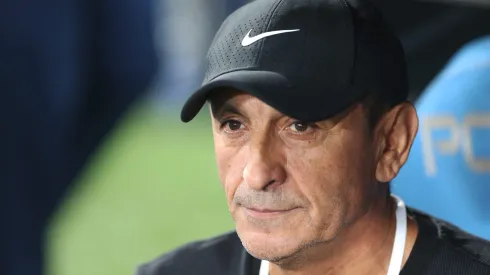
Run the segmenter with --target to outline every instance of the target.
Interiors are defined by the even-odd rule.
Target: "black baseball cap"
[[[404,52],[400,42],[394,33],[383,20],[381,15],[374,5],[367,1],[327,0],[256,0],[243,6],[228,17],[224,22],[214,38],[207,55],[207,68],[202,86],[190,96],[183,108],[181,114],[182,121],[187,122],[194,118],[206,102],[210,93],[220,88],[232,88],[251,94],[282,113],[294,118],[307,122],[319,121],[333,116],[355,104],[371,94],[376,93],[395,105],[406,100],[408,95],[408,84]]]

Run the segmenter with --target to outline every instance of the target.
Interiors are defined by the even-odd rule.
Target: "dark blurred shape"
[[[463,2],[455,0],[397,0],[393,1],[383,0],[373,0],[378,3],[385,17],[398,34],[406,51],[412,98],[416,99],[436,75],[442,70],[446,63],[457,50],[465,44],[474,39],[490,33],[490,8],[473,1]]]
[[[2,134],[0,141],[1,162],[0,179],[2,189],[0,193],[0,275],[40,275],[43,269],[43,247],[46,225],[70,184],[79,172],[88,158],[121,115],[135,99],[145,91],[156,69],[156,56],[153,45],[152,4],[151,0],[66,0],[44,1],[18,0],[20,1],[0,1],[0,127]]]

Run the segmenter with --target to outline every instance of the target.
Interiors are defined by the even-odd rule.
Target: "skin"
[[[395,206],[389,195],[388,182],[394,178],[406,161],[418,127],[418,120],[414,107],[407,102],[394,107],[384,115],[374,129],[368,128],[367,111],[362,104],[357,104],[335,117],[314,123],[303,123],[283,114],[249,94],[227,89],[216,94],[210,99],[215,150],[220,180],[225,191],[229,209],[236,225],[237,232],[244,246],[251,255],[271,262],[270,275],[289,274],[386,274],[391,255],[395,230]],[[408,219],[408,233],[404,257],[406,262],[417,235],[417,226],[414,220]]]

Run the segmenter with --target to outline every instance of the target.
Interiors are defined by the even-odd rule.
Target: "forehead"
[[[234,89],[223,88],[215,91],[210,94],[209,99],[212,114],[215,117],[225,113],[235,113],[250,116],[261,116],[266,115],[270,117],[284,116],[288,117],[288,114],[283,114],[278,111],[258,98],[248,93]],[[347,118],[363,108],[360,104],[356,104],[334,116],[321,121],[322,122],[332,122],[336,123]]]
[[[213,115],[218,115],[225,112],[239,112],[241,113],[249,111],[249,109],[255,109],[255,111],[267,111],[267,113],[275,114],[273,113],[279,114],[279,112],[272,107],[262,101],[258,98],[248,93],[236,90],[228,89],[224,89],[211,93],[209,100],[210,104]]]

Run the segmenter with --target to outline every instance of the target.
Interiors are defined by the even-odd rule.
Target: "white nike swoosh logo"
[[[242,46],[246,47],[264,38],[275,35],[292,32],[296,32],[300,30],[298,29],[294,29],[296,30],[283,30],[267,32],[261,34],[253,37],[250,37],[252,30],[249,31],[243,39],[242,42]]]

